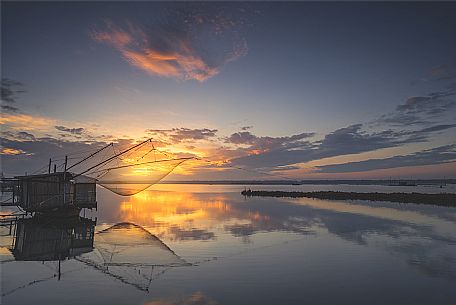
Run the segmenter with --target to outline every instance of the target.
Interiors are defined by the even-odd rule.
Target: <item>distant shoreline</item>
[[[456,184],[456,179],[409,179],[375,180],[325,180],[320,180],[216,180],[212,181],[208,180],[173,181],[168,180],[166,181],[160,181],[159,184],[197,184],[220,185],[335,185],[339,184],[354,185],[373,185],[396,186],[405,186],[398,183],[399,182],[412,182],[416,185],[427,185],[438,186],[448,184]],[[404,185],[410,187],[414,186]]]
[[[358,200],[379,201],[401,203],[405,203],[424,204],[451,207],[456,207],[456,194],[452,193],[426,194],[428,193],[369,193],[349,192],[327,191],[305,192],[270,191],[259,191],[245,190],[241,192],[241,194],[248,197],[279,197],[302,198],[311,198],[333,200]]]

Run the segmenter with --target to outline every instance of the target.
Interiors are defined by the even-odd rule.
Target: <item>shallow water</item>
[[[244,186],[226,185],[158,185],[149,190],[130,197],[122,197],[98,187],[98,211],[81,213],[87,220],[74,223],[51,224],[38,220],[24,222],[17,230],[26,234],[14,242],[23,246],[20,250],[16,244],[15,258],[10,251],[13,239],[2,228],[2,304],[263,304],[453,304],[456,297],[456,209],[432,206],[358,201],[344,202],[311,199],[263,198],[245,198],[239,194]],[[252,189],[297,190],[399,191],[440,192],[437,187],[411,187],[359,186],[252,186]],[[64,244],[69,233],[73,237]],[[61,259],[59,273],[58,255]]]

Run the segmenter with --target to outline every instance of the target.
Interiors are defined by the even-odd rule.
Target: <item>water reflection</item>
[[[30,257],[27,261],[14,260],[13,256],[2,262],[2,301],[6,304],[203,304],[384,304],[450,304],[456,295],[453,288],[456,280],[456,222],[446,216],[456,213],[450,208],[358,202],[342,202],[306,199],[260,198],[245,199],[237,193],[223,192],[200,193],[149,191],[126,198],[101,189],[98,195],[98,211],[90,215],[97,220],[92,236],[77,243],[57,238],[62,231],[78,236],[78,232],[91,232],[78,227],[86,218],[79,218],[75,225],[64,224],[60,227],[43,222],[39,219],[27,220],[26,234],[20,238],[21,230],[18,225],[16,243],[23,239],[22,249],[34,249],[19,253],[15,246],[11,248],[17,257]],[[61,281],[57,279],[58,257],[61,257]],[[46,251],[56,245],[57,252]],[[91,249],[82,241],[92,243]]]
[[[53,261],[62,260],[80,255],[93,250],[94,232],[96,221],[86,218],[78,217],[62,219],[34,217],[27,219],[18,219],[16,226],[16,232],[12,252],[16,261]]]
[[[207,296],[203,293],[199,291],[188,296],[180,297],[167,298],[151,301],[145,303],[141,305],[215,305],[219,303]]]
[[[158,236],[170,241],[211,241],[223,247],[228,241],[227,235],[240,238],[241,243],[255,243],[251,237],[259,233],[286,232],[301,235],[314,235],[318,232],[326,232],[342,239],[359,245],[376,248],[401,258],[416,269],[429,275],[456,280],[456,224],[440,214],[454,213],[447,208],[436,207],[432,213],[427,213],[428,207],[423,207],[423,211],[417,210],[415,206],[409,205],[410,209],[404,206],[375,206],[365,202],[353,203],[308,199],[299,199],[251,198],[246,200],[236,194],[218,194],[163,192],[148,191],[131,197],[119,203],[119,215],[122,220],[136,222],[146,226]],[[274,240],[271,236],[270,243],[280,242],[284,239]]]
[[[157,278],[169,268],[190,265],[182,259],[157,237],[138,225],[122,222],[95,233],[96,220],[82,217],[62,218],[36,217],[16,220],[12,245],[9,250],[13,256],[13,260],[6,254],[2,256],[2,270],[8,274],[8,280],[3,283],[2,298],[26,288],[54,279],[63,280],[71,273],[90,268],[121,282],[132,286],[140,290],[147,291],[153,279]],[[28,276],[22,277],[18,275],[25,272]],[[46,268],[40,267],[29,265],[34,263]],[[2,247],[3,252],[7,252],[7,247]]]

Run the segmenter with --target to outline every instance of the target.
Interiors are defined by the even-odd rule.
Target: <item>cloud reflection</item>
[[[207,296],[203,293],[199,291],[198,291],[189,296],[182,297],[178,298],[170,298],[157,300],[145,303],[142,305],[214,305],[218,304],[217,302]]]
[[[315,200],[251,199],[244,201],[236,195],[224,194],[208,194],[148,191],[132,197],[120,204],[120,213],[123,220],[144,224],[159,237],[171,240],[188,242],[202,240],[209,242],[223,243],[225,233],[240,238],[240,242],[251,241],[256,233],[279,232],[288,232],[301,235],[330,234],[349,242],[368,247],[375,247],[402,258],[409,264],[430,275],[455,279],[456,261],[450,259],[455,250],[456,241],[450,232],[456,228],[455,224],[444,217],[438,217],[438,213],[448,213],[444,208],[432,213],[397,209],[393,207],[371,206],[364,204],[349,204],[340,202]]]

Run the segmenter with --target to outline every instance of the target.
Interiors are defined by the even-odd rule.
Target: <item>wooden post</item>
[[[61,264],[60,253],[59,253],[58,268],[58,281],[60,281],[61,277]]]
[[[66,176],[67,164],[68,158],[69,157],[65,156],[64,170],[63,179],[63,204],[66,205],[66,188],[67,190]]]
[[[52,161],[50,157],[49,161],[48,170],[48,174],[52,173],[51,172],[51,163]]]
[[[56,164],[54,164],[54,173],[56,173]]]

